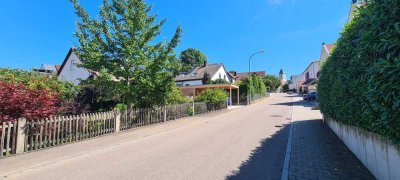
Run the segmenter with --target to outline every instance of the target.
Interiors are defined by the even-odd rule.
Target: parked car
[[[308,98],[308,94],[303,94],[303,100],[307,100]]]
[[[307,99],[308,101],[312,101],[317,99],[317,93],[315,92],[311,92],[307,94]]]

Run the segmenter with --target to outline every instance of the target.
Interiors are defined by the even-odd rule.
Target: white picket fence
[[[216,107],[211,108],[205,103],[189,103],[163,107],[151,108],[139,108],[128,111],[113,111],[98,113],[87,114],[76,116],[66,116],[54,117],[49,119],[35,120],[28,120],[21,118],[14,122],[4,122],[0,124],[0,158],[16,154],[43,149],[51,147],[79,141],[95,137],[130,129],[168,121],[185,117],[190,116],[189,108],[193,108],[195,114],[200,114],[227,108],[226,104]]]

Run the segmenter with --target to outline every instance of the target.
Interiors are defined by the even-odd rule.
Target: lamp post
[[[264,53],[267,51],[265,50],[261,50],[251,55],[249,59],[249,69],[248,73],[249,83],[248,98],[248,105],[251,104],[251,74],[250,76],[251,70],[251,60],[253,57],[254,56],[258,54]]]

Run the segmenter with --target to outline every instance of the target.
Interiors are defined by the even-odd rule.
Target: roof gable
[[[57,73],[57,75],[60,75],[64,67],[72,53],[76,50],[72,47],[72,49],[71,47],[68,53],[64,59],[63,63],[62,64]]]
[[[210,76],[210,77],[214,76],[221,67],[223,67],[226,73],[226,69],[225,69],[223,64],[208,64],[204,67],[198,67],[194,68],[191,72],[187,74],[183,74],[179,75],[175,78],[175,81],[184,81],[195,80],[199,80],[203,79],[204,76],[207,72]]]

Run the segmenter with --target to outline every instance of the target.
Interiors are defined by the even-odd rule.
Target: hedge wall
[[[349,125],[354,125],[390,138],[395,142],[400,143],[400,0],[370,0],[365,7],[359,8],[359,12],[352,22],[345,27],[334,51],[323,66],[321,72],[321,77],[318,86],[318,92],[321,110],[325,116],[327,116]]]

